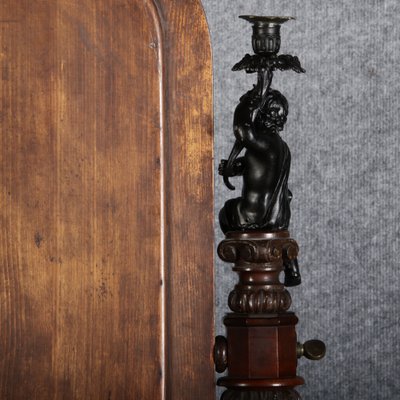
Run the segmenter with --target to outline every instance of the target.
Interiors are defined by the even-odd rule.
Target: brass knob
[[[227,367],[228,363],[228,359],[227,355],[228,351],[227,340],[224,336],[218,336],[215,338],[214,353],[213,355],[214,357],[215,368],[218,373],[221,373],[225,371]]]
[[[309,340],[303,344],[299,343],[297,343],[297,358],[302,358],[300,357],[304,356],[308,359],[313,360],[319,360],[323,358],[325,356],[326,352],[326,347],[324,343],[322,341],[318,340]]]

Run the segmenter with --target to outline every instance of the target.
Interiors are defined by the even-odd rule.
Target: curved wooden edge
[[[297,376],[292,378],[268,379],[250,379],[230,378],[224,377],[219,379],[217,383],[219,386],[223,386],[228,388],[247,389],[255,389],[284,388],[288,388],[290,389],[296,386],[303,385],[305,381],[302,377]]]
[[[215,394],[212,354],[214,339],[214,291],[213,268],[214,263],[213,196],[213,119],[212,96],[212,67],[210,38],[203,8],[200,1],[174,0],[154,0],[161,24],[163,41],[161,45],[162,59],[164,106],[163,168],[165,207],[165,367],[166,399],[199,399],[214,398]]]

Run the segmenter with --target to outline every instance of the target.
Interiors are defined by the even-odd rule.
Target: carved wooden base
[[[261,378],[264,387],[275,386],[295,386],[303,383],[302,378],[296,378],[297,354],[297,340],[295,326],[299,320],[292,312],[278,315],[268,315],[252,314],[248,315],[236,314],[230,314],[223,320],[227,330],[227,355],[229,371],[229,377],[219,379],[218,384],[225,386],[252,387],[259,387]],[[232,380],[237,381],[236,385]],[[266,381],[270,380],[270,384]]]
[[[297,338],[295,328],[298,320],[294,313],[287,312],[291,304],[291,296],[280,281],[279,276],[283,269],[284,262],[297,259],[298,247],[287,231],[269,232],[240,232],[228,233],[225,240],[219,244],[218,253],[222,260],[234,263],[233,270],[239,274],[239,281],[229,296],[228,304],[233,313],[227,315],[224,320],[227,333],[227,338],[217,337],[214,355],[218,372],[222,372],[228,367],[228,374],[218,380],[217,384],[228,388],[220,400],[274,400],[299,399],[297,392],[293,388],[304,383],[304,379],[296,375],[297,359]]]
[[[231,310],[238,313],[274,313],[287,311],[291,304],[291,296],[279,279],[284,260],[293,260],[297,258],[298,248],[297,243],[289,237],[289,232],[285,231],[271,233],[261,232],[253,232],[249,233],[237,232],[228,233],[225,240],[221,242],[218,248],[219,257],[224,261],[236,263],[233,270],[239,274],[239,282],[229,296],[228,303]]]

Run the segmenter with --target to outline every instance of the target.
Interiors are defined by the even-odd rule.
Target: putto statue
[[[235,189],[229,181],[230,177],[243,176],[242,196],[226,201],[219,214],[220,226],[224,233],[232,231],[255,231],[274,232],[288,229],[290,218],[290,203],[292,195],[288,187],[288,180],[291,158],[289,148],[280,135],[286,122],[288,113],[288,102],[280,92],[270,88],[274,70],[293,70],[298,73],[305,72],[297,57],[289,55],[277,55],[280,47],[280,25],[291,18],[241,16],[253,24],[253,33],[252,42],[255,55],[247,55],[233,67],[233,71],[244,70],[248,73],[258,73],[258,80],[254,88],[242,96],[234,114],[233,130],[236,140],[228,160],[222,160],[219,166],[219,172],[223,177],[226,185],[231,191]],[[298,272],[297,259],[289,266],[285,264],[285,271],[293,275],[291,279],[287,277],[286,282],[288,286],[300,283],[300,276]],[[238,157],[243,150],[245,150],[244,157]]]
[[[288,104],[286,98],[279,92],[275,90],[266,91],[264,99],[260,99],[257,86],[255,89],[244,95],[236,109],[234,117],[234,133],[237,141],[228,160],[221,160],[220,171],[229,185],[228,178],[232,176],[243,175],[243,181],[242,196],[227,201],[220,214],[221,229],[225,232],[235,230],[247,230],[252,229],[273,231],[287,229],[289,224],[290,216],[290,209],[289,205],[291,197],[287,184],[290,166],[290,150],[279,134],[285,124],[288,111]],[[244,157],[236,158],[239,149],[246,149]]]

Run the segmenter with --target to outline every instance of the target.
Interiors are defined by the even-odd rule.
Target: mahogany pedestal
[[[297,339],[295,327],[298,321],[294,313],[287,311],[291,304],[290,294],[280,281],[279,277],[285,261],[297,259],[298,247],[287,231],[277,232],[236,232],[228,233],[217,249],[221,259],[234,264],[233,270],[239,274],[239,281],[229,296],[228,304],[233,313],[228,314],[223,321],[227,332],[227,338],[217,336],[214,356],[218,373],[228,369],[227,375],[219,379],[217,384],[228,389],[222,396],[220,400],[277,400],[296,399],[300,398],[294,387],[303,384],[304,380],[296,374],[297,360]]]

